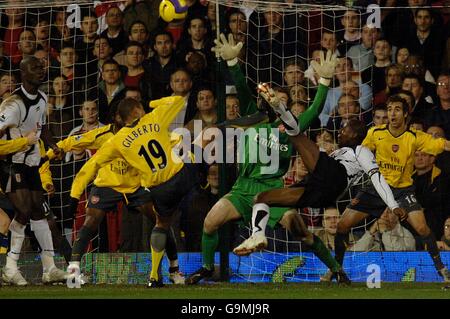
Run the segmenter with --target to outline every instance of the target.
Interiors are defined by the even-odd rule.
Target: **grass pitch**
[[[20,287],[4,286],[0,287],[0,299],[25,299],[29,298],[38,299],[147,299],[259,299],[450,299],[450,289],[444,290],[442,283],[382,283],[380,289],[370,289],[361,283],[355,283],[350,287],[340,287],[335,284],[331,285],[316,283],[253,284],[216,283],[193,286],[178,286],[170,285],[157,289],[150,289],[141,285],[86,285],[79,289],[70,289],[63,285],[59,286],[36,286]]]

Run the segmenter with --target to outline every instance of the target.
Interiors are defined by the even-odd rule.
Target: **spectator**
[[[350,119],[358,119],[360,112],[360,108],[358,102],[353,95],[346,94],[342,94],[338,100],[337,109],[337,115],[330,117],[327,126],[327,130],[328,130],[334,133],[334,139],[337,140],[337,135],[340,129],[346,125]]]
[[[385,88],[376,94],[375,93],[373,104],[375,105],[387,103],[386,102],[389,96],[393,95],[398,93],[402,86],[403,80],[403,76],[402,69],[398,64],[393,64],[386,67],[385,72],[385,81],[386,85]]]
[[[383,39],[378,39],[375,43],[374,51],[375,59],[375,63],[369,68],[365,70],[362,74],[362,79],[363,83],[371,83],[372,90],[373,94],[376,94],[383,90],[386,86],[386,69],[391,63],[391,46],[387,40]]]
[[[289,89],[293,86],[297,84],[302,84],[304,81],[304,77],[305,67],[303,61],[300,60],[295,58],[294,58],[287,60],[284,66],[284,86]]]
[[[413,176],[414,186],[415,186],[417,199],[424,208],[425,216],[427,223],[431,229],[436,234],[436,238],[440,238],[442,235],[442,226],[450,210],[450,199],[447,197],[450,192],[450,176],[438,168],[435,164],[435,156],[421,152],[415,152],[414,165],[416,170]]]
[[[70,92],[70,88],[66,77],[62,75],[54,78],[51,82],[51,87],[48,102],[48,116],[49,128],[52,133],[52,136],[55,138],[54,143],[55,143],[62,139],[66,138],[71,131],[75,126],[76,117],[73,111],[74,105],[73,96]]]
[[[388,124],[388,120],[387,109],[385,104],[377,104],[379,105],[375,105],[373,109],[373,125],[375,126],[379,125]]]
[[[83,90],[85,83],[83,83],[85,78],[85,74],[82,66],[76,64],[78,57],[75,50],[71,44],[64,43],[59,56],[58,56],[57,60],[59,63],[59,68],[55,69],[51,69],[50,79],[53,79],[57,76],[63,75],[67,79],[70,93],[80,94],[80,92],[88,92]],[[90,86],[92,88],[96,86]]]
[[[68,135],[71,136],[85,133],[97,128],[105,126],[99,120],[99,109],[97,103],[93,100],[87,100],[83,102],[78,114],[82,117],[82,124],[74,128]],[[94,153],[90,150],[83,150],[78,152],[74,151],[66,153],[66,162],[70,161],[71,157],[75,160],[79,160],[85,158],[90,158]]]
[[[347,52],[351,47],[360,43],[361,42],[360,21],[360,13],[356,10],[350,9],[345,12],[340,21],[343,26],[344,30],[343,35],[339,36],[338,45],[339,54],[343,55],[347,54]]]
[[[325,51],[326,53],[329,49],[332,52],[337,54],[337,56],[341,55],[339,51],[337,49],[337,43],[336,34],[333,32],[329,30],[324,29],[322,32],[321,40],[320,45],[321,45],[321,49]]]
[[[87,10],[82,12],[80,27],[82,34],[80,38],[75,42],[75,48],[77,52],[78,59],[77,63],[83,64],[93,60],[92,54],[94,46],[94,42],[97,37],[98,23],[97,19],[94,13]]]
[[[247,52],[247,60],[254,61],[258,61],[258,69],[248,68],[248,74],[253,82],[269,82],[278,85],[283,85],[283,67],[288,59],[291,59],[296,56],[306,57],[305,48],[302,47],[306,42],[299,26],[298,15],[294,15],[281,11],[272,3],[263,13],[255,11],[250,15],[248,34],[253,35],[259,35],[256,37],[252,36],[248,37]],[[302,72],[306,69],[303,67]],[[289,86],[286,82],[285,85]]]
[[[409,114],[414,117],[425,118],[425,115],[432,109],[433,105],[429,103],[430,99],[426,96],[424,91],[423,82],[417,75],[413,74],[407,74],[403,80],[402,89],[409,91],[413,94],[414,98],[414,103],[412,111],[413,112]]]
[[[14,74],[15,73],[3,73],[1,74],[0,75],[0,103],[4,100],[11,95],[11,94],[16,88],[17,84],[17,80]]]
[[[442,250],[450,250],[450,217],[445,220],[444,229],[444,233],[441,238],[441,241],[438,241],[437,244],[439,249]]]
[[[409,128],[412,128],[416,130],[417,131],[425,131],[425,127],[423,119],[417,117],[413,117],[409,122]]]
[[[141,21],[134,21],[128,29],[129,41],[134,41],[138,42],[143,46],[144,50],[144,55],[145,59],[150,57],[150,50],[148,42],[149,36],[149,32],[147,28],[145,23]],[[126,57],[125,50],[123,50],[114,55],[114,59],[121,65],[126,65]]]
[[[34,25],[33,31],[36,37],[36,46],[48,52],[52,58],[56,58],[57,54],[57,51],[50,47],[50,26],[48,18],[46,17],[39,16],[39,17],[35,24]]]
[[[115,60],[108,60],[104,62],[102,69],[102,81],[99,82],[98,87],[98,98],[99,118],[100,122],[107,124],[108,123],[113,123],[112,118],[113,112],[116,108],[118,104],[123,97],[125,93],[125,86],[121,78],[121,74],[120,70],[119,65]]]
[[[444,151],[444,152],[438,155],[435,162],[436,166],[442,170],[447,174],[450,175],[450,152]],[[445,133],[442,127],[435,125],[431,125],[433,126],[429,126],[426,132],[431,135],[435,138],[445,138]]]
[[[407,103],[409,108],[409,114],[411,114],[415,104],[415,100],[414,96],[411,91],[401,89],[398,93],[398,95],[404,99]]]
[[[157,31],[155,34],[153,48],[155,52],[154,56],[150,58],[149,62],[145,66],[146,71],[151,77],[151,89],[153,93],[153,98],[156,99],[169,95],[170,93],[169,87],[170,77],[178,67],[178,64],[173,52],[174,46],[172,35],[166,31]]]
[[[145,21],[145,28],[148,30],[154,30],[157,26],[159,14],[159,7],[160,1],[127,0],[124,5],[125,5],[123,12],[124,30],[130,30],[132,24],[136,21]]]
[[[198,16],[194,16],[186,19],[185,24],[184,37],[183,35],[178,44],[177,57],[178,55],[178,61],[186,62],[186,58],[188,53],[197,51],[203,53],[207,60],[208,65],[213,65],[214,57],[211,50],[212,46],[212,41],[210,32],[211,28],[209,24],[209,21],[202,17]],[[173,44],[173,37],[172,42]]]
[[[18,61],[16,65],[13,64],[12,67],[14,69],[19,69],[19,64],[23,57],[27,56],[34,55],[34,54],[36,50],[36,37],[34,33],[31,29],[25,29],[20,33],[18,46],[20,57],[20,58],[15,59]]]
[[[125,49],[126,55],[126,68],[123,80],[125,87],[138,89],[140,90],[144,100],[149,100],[152,96],[152,92],[149,83],[150,82],[149,75],[145,71],[143,65],[144,55],[143,48],[140,43],[132,41],[127,44]]]
[[[113,51],[109,43],[107,38],[103,36],[102,36],[95,38],[94,45],[93,54],[96,58],[98,62],[98,80],[100,80],[101,76],[101,71],[103,63],[107,60],[112,58],[112,55]]]
[[[372,225],[365,233],[350,249],[350,250],[356,251],[412,251],[416,250],[416,245],[414,237],[411,232],[401,225],[396,215],[395,215],[387,209]]]
[[[339,98],[344,93],[349,93],[354,95],[358,99],[362,111],[365,111],[371,108],[372,104],[372,90],[370,86],[366,84],[362,84],[352,81],[352,76],[353,68],[351,58],[339,58],[336,66],[335,79],[338,81],[339,85],[333,88],[329,89],[323,110],[319,117],[321,121],[322,126],[327,126],[329,115],[332,114]],[[355,89],[358,88],[358,91]]]
[[[435,79],[432,75],[424,66],[423,62],[423,58],[417,55],[411,55],[407,59],[404,68],[404,74],[415,74],[424,81],[426,94],[433,98],[434,98],[435,89]]]
[[[239,100],[237,96],[235,95],[227,95],[226,98],[226,120],[232,120],[236,119],[240,117],[239,112]]]
[[[178,114],[171,126],[170,131],[177,127],[181,127],[185,126],[188,122],[192,120],[195,115],[197,110],[196,101],[196,97],[192,90],[193,83],[190,74],[184,69],[179,69],[171,74],[170,79],[170,87],[172,91],[172,95],[176,95],[183,96],[187,102],[187,104]]]
[[[124,20],[123,13],[117,6],[111,6],[106,13],[106,22],[108,26],[107,29],[102,32],[100,35],[107,38],[112,49],[112,55],[114,55],[125,49],[125,47],[128,41],[128,37],[123,27]]]
[[[406,47],[399,47],[396,53],[396,60],[395,60],[398,65],[403,67],[404,68],[406,66],[407,60],[410,55],[409,49]]]
[[[197,95],[196,107],[197,105],[197,113],[189,123],[187,123],[186,127],[190,132],[193,140],[197,137],[194,133],[201,133],[194,131],[194,125],[195,121],[201,120],[202,125],[202,129],[211,126],[217,122],[217,116],[216,101],[214,93],[212,89],[207,87],[199,88]]]
[[[294,84],[294,85],[290,87],[289,92],[289,96],[291,101],[294,102],[301,102],[305,103],[309,101],[308,96],[305,89],[302,85],[298,84]]]
[[[376,42],[380,37],[380,30],[371,25],[363,25],[361,36],[361,43],[353,46],[348,50],[347,55],[349,57],[352,59],[353,65],[355,71],[361,72],[370,67],[374,62],[374,54],[373,50]]]
[[[323,216],[322,223],[323,228],[317,231],[315,231],[315,235],[319,237],[323,242],[329,250],[334,250],[334,239],[336,235],[337,229],[337,224],[340,218],[340,214],[336,207],[329,207],[325,209]]]
[[[445,40],[442,35],[442,30],[433,28],[434,19],[432,11],[428,8],[420,8],[415,11],[414,21],[416,28],[405,37],[405,43],[412,55],[413,54],[417,54],[423,57],[425,67],[430,70],[431,74],[436,78],[439,74],[445,46]]]
[[[433,108],[426,115],[426,121],[427,125],[439,125],[444,129],[446,139],[450,138],[450,73],[441,73],[437,79],[436,93],[438,97],[437,102]]]
[[[246,45],[247,41],[247,21],[246,16],[241,10],[232,8],[227,13],[227,25],[229,30],[225,33],[231,33],[236,43],[241,42]],[[210,19],[212,25],[214,26],[214,22]],[[214,3],[210,2],[211,5],[215,7]],[[241,52],[245,52],[245,50],[241,50]]]
[[[3,37],[3,54],[10,58],[11,65],[17,66],[20,61],[22,57],[19,51],[18,45],[20,37],[20,35],[24,29],[25,17],[25,8],[10,8],[12,7],[4,9],[4,13],[7,19],[7,25]]]
[[[196,91],[198,87],[206,85],[213,86],[215,82],[214,76],[213,75],[208,67],[206,57],[201,52],[197,51],[195,52],[191,52],[187,54],[186,59],[186,68],[188,72],[190,72],[194,85],[193,90]]]

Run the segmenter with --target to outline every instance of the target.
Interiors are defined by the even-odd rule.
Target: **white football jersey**
[[[375,158],[370,150],[363,146],[359,145],[354,149],[349,147],[345,147],[338,149],[329,155],[344,166],[347,172],[348,187],[352,186],[359,182],[362,177],[364,173],[368,173],[372,169],[378,169]]]
[[[0,130],[4,130],[8,139],[14,139],[22,137],[31,131],[36,130],[38,138],[41,135],[42,126],[46,124],[47,108],[47,96],[42,91],[38,91],[38,95],[32,95],[25,91],[22,86],[11,94],[12,95],[2,102],[0,106]],[[30,167],[39,166],[41,157],[38,143],[21,152],[18,152],[12,155],[12,162],[25,164]]]
[[[380,172],[374,154],[366,146],[358,145],[355,149],[348,147],[341,147],[329,155],[345,167],[347,174],[347,189],[360,181],[364,173],[368,173],[373,185],[382,199],[386,203],[388,207],[392,209],[399,206],[395,199],[389,186]]]

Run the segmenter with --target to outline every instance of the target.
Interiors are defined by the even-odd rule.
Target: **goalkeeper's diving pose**
[[[288,135],[281,130],[276,134],[272,134],[272,129],[278,129],[281,124],[280,120],[265,124],[259,124],[247,130],[240,142],[244,150],[244,159],[239,168],[239,176],[231,191],[218,201],[211,209],[205,218],[203,230],[202,243],[203,266],[186,279],[186,284],[196,284],[201,280],[212,276],[214,269],[214,253],[218,243],[218,228],[228,221],[242,219],[248,223],[251,219],[253,200],[258,193],[283,186],[282,176],[287,172],[293,151]],[[304,241],[332,272],[339,282],[348,282],[348,278],[319,238],[311,234],[307,236],[302,232],[300,216],[285,207],[272,207],[270,211],[268,223],[271,228],[279,224],[289,230],[295,238]],[[321,113],[326,97],[329,85],[335,69],[336,57],[329,52],[326,59],[322,55],[321,64],[313,63],[316,70],[321,77],[318,90],[312,105],[297,119],[289,112],[280,117],[286,130],[306,130],[314,119]],[[243,43],[234,44],[233,38],[229,35],[229,40],[222,34],[219,39],[215,40],[216,45],[213,49],[227,62],[229,70],[235,83],[240,103],[240,113],[244,116],[257,112],[258,110],[239,67],[237,57]],[[279,165],[274,173],[266,174],[267,164],[263,164],[259,159],[256,163],[248,160],[252,155],[251,151],[254,145],[249,145],[255,142],[257,148],[265,148],[271,141],[271,151],[278,151]],[[264,134],[269,137],[263,139]],[[270,136],[265,133],[270,132]]]

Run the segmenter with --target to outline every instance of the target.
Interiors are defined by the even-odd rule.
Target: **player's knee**
[[[426,237],[430,235],[431,231],[429,227],[425,224],[419,226],[415,229],[418,234],[422,237]]]
[[[203,231],[208,234],[211,234],[217,230],[219,226],[217,224],[214,219],[208,216],[207,216],[204,221],[203,227]]]
[[[11,221],[10,220],[8,216],[1,216],[0,219],[0,233],[5,234],[8,232],[8,228]]]
[[[345,234],[349,233],[350,229],[351,229],[350,225],[344,222],[339,221],[337,225],[337,234],[345,235]]]
[[[260,192],[262,193],[258,193],[254,198],[254,202],[255,204],[260,203],[266,203],[267,193],[268,192]]]

